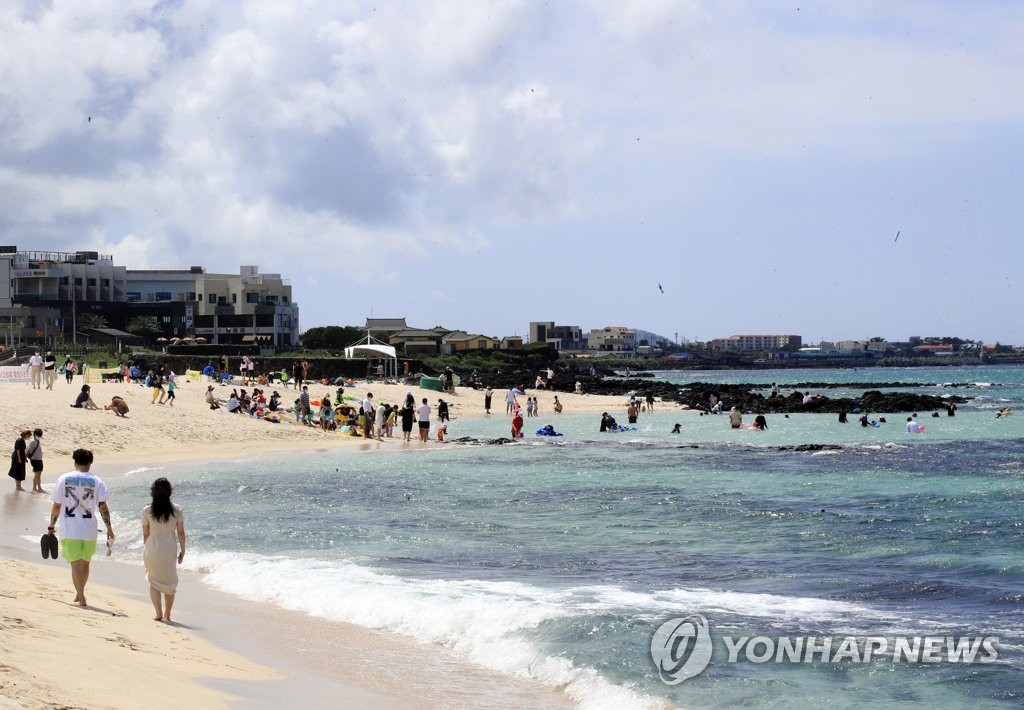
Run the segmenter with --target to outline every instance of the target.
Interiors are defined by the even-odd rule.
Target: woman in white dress
[[[185,539],[184,516],[181,508],[171,502],[172,486],[166,478],[160,477],[151,486],[152,503],[144,508],[142,518],[146,578],[150,585],[150,595],[156,613],[155,620],[170,621],[177,584],[177,565],[182,562],[185,552]]]

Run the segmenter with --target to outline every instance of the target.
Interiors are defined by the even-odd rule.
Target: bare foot
[[[153,618],[155,619],[153,620],[157,621],[161,621],[163,620],[161,616],[157,616]]]

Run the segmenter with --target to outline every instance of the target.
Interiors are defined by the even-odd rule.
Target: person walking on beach
[[[71,384],[77,367],[69,354],[67,355],[64,363],[63,364],[63,369],[67,384]]]
[[[62,555],[71,565],[72,580],[76,593],[73,601],[83,607],[87,606],[85,588],[89,578],[90,562],[95,552],[98,533],[96,514],[97,509],[105,523],[108,547],[115,539],[107,503],[108,489],[103,480],[89,471],[95,458],[90,450],[80,448],[73,451],[74,470],[59,476],[51,494],[52,504],[48,532],[54,533],[57,520],[61,521],[61,541]]]
[[[33,475],[33,485],[32,492],[41,493],[45,492],[41,485],[41,478],[43,470],[43,451],[41,445],[41,439],[43,435],[42,429],[36,428],[33,432],[33,438],[27,445],[26,453],[31,464]]]
[[[163,385],[163,378],[159,370],[151,373],[149,383],[152,390],[152,395],[151,404],[159,403],[163,404],[165,392]]]
[[[43,359],[37,350],[29,359],[30,371],[30,377],[32,388],[37,389],[41,388],[43,364]]]
[[[31,430],[25,430],[20,433],[19,437],[14,443],[14,448],[11,457],[11,466],[9,472],[9,476],[15,480],[16,487],[14,491],[18,492],[23,491],[22,483],[26,478],[26,465],[28,460],[27,451],[27,443],[32,434]]]
[[[182,563],[185,553],[186,538],[184,524],[184,516],[181,507],[171,502],[172,486],[168,479],[162,477],[155,480],[150,489],[152,503],[144,508],[142,515],[142,529],[144,544],[144,560],[147,580],[150,585],[150,595],[155,611],[155,621],[170,621],[178,581],[177,566]]]
[[[431,408],[426,397],[424,397],[421,404],[417,410],[420,441],[427,442],[429,437],[430,425]]]
[[[485,390],[484,395],[484,400],[485,414],[490,414],[493,392],[492,388],[488,385]]]
[[[56,358],[50,350],[47,350],[43,360],[43,364],[45,379],[45,388],[52,391],[55,380],[56,374]]]

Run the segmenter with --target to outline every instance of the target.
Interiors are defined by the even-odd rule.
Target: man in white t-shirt
[[[430,426],[431,408],[428,402],[428,399],[424,397],[421,405],[417,408],[417,412],[420,440],[424,442],[428,441]]]
[[[906,429],[908,433],[921,433],[921,425],[915,420],[911,417],[908,417],[907,420]]]
[[[31,386],[36,389],[41,389],[42,380],[43,359],[37,351],[29,359]]]
[[[374,405],[372,393],[368,392],[366,397],[362,402],[362,407],[364,415],[363,428],[364,438],[374,438],[373,434],[376,409]]]
[[[95,552],[98,533],[96,515],[97,509],[105,522],[108,546],[114,539],[107,501],[108,490],[104,482],[89,470],[94,460],[92,452],[85,449],[76,449],[73,453],[75,469],[60,476],[55,484],[51,495],[52,507],[48,532],[54,533],[58,518],[61,522],[61,539],[62,555],[71,565],[72,579],[76,594],[74,602],[81,606],[86,606],[85,587],[89,577],[90,561]]]

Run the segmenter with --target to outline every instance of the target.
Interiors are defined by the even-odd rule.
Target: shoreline
[[[93,706],[134,708],[172,695],[190,705],[205,707],[281,707],[301,698],[307,707],[357,706],[378,708],[417,707],[572,707],[567,695],[529,680],[501,676],[459,658],[440,648],[383,632],[248,601],[207,587],[201,574],[182,571],[182,596],[171,624],[154,623],[142,567],[96,556],[88,588],[89,607],[83,610],[69,602],[73,595],[69,567],[63,560],[42,562],[34,539],[44,527],[49,505],[48,496],[6,489],[0,498],[0,558],[9,571],[0,582],[0,623],[10,661],[0,679],[0,695],[16,707]],[[97,458],[93,468],[107,480],[116,502],[118,481],[136,469],[204,461],[332,451],[357,453],[374,450],[431,450],[437,443],[403,445],[401,439],[371,441],[290,424],[270,424],[242,415],[211,411],[200,397],[206,385],[183,384],[174,408],[149,404],[150,391],[134,385],[92,384],[93,398],[100,407],[116,393],[130,405],[129,418],[67,407],[82,385],[59,381],[52,392],[15,384],[1,389],[0,412],[16,424],[8,434],[12,442],[22,428],[43,428],[44,485],[48,490],[57,476],[70,468],[70,452],[77,447],[91,448]],[[50,681],[46,672],[55,643],[63,650],[69,638],[80,655],[88,658],[89,683],[72,687]],[[469,390],[474,396],[445,397],[456,415],[483,419],[483,394]],[[561,401],[574,402],[576,412],[622,404],[622,398],[558,394]],[[376,384],[352,389],[361,394],[372,387],[377,401],[399,401],[409,387]],[[503,411],[493,415],[496,429],[506,430],[508,418]],[[412,391],[435,404],[440,393]],[[504,393],[494,393],[494,410],[504,403]],[[126,668],[133,677],[132,690],[124,687]],[[134,692],[135,685],[153,696]],[[113,504],[115,515],[127,513]]]
[[[213,677],[202,668],[165,673],[164,662],[176,670],[176,659],[152,656],[153,683],[172,693],[182,684],[206,706],[278,707],[301,697],[309,707],[336,705],[339,698],[359,707],[475,707],[572,706],[571,698],[559,689],[491,672],[454,656],[443,648],[368,628],[328,620],[216,591],[204,582],[202,573],[182,572],[184,598],[176,607],[176,628],[187,639],[202,643],[213,668],[246,669],[242,676]],[[95,469],[111,484],[114,513],[130,516],[117,527],[137,522],[117,501],[119,480],[165,464],[173,468],[196,462],[333,452],[414,451],[438,450],[437,442],[403,444],[400,438],[378,442],[289,425],[263,423],[246,416],[210,411],[200,398],[207,385],[187,384],[174,410],[149,403],[149,392],[141,387],[112,384],[93,387],[104,395],[125,393],[132,405],[128,420],[104,411],[88,412],[54,405],[73,389],[59,381],[55,392],[42,392],[10,384],[0,408],[17,422],[37,416],[46,421],[64,420],[64,428],[46,429],[44,486],[50,488],[55,477],[68,468],[70,448],[84,444],[98,453]],[[25,630],[16,625],[22,603],[37,600],[39,588],[54,591],[61,599],[42,599],[53,607],[72,594],[67,563],[39,561],[36,541],[49,507],[48,496],[14,493],[8,488],[0,498],[0,556],[19,572],[2,581],[21,585],[0,591],[0,618],[8,650],[20,660],[0,680],[0,708],[6,694],[18,708],[80,703],[76,696],[55,696],[56,686],[41,685],[32,665],[20,662]],[[167,639],[150,635],[164,625],[152,623],[145,580],[138,564],[117,561],[117,547],[114,560],[98,559],[89,588],[91,605],[134,609],[128,615],[140,623],[121,635],[130,651],[158,646]],[[483,393],[468,389],[449,399],[455,418],[465,418],[479,434],[482,422],[507,436],[508,417],[504,412],[504,394],[495,392],[491,418],[483,414]],[[571,415],[623,410],[624,395],[574,395],[527,391],[538,396],[548,418],[553,395],[557,394]],[[373,391],[375,400],[394,401],[405,396],[407,386],[376,384],[351,388],[357,394]],[[110,636],[102,624],[91,623],[75,639],[91,634],[89,656],[102,657]],[[32,627],[56,639],[61,632],[58,622],[35,616]],[[120,677],[116,668],[101,667],[92,671],[116,687]],[[694,415],[698,412],[666,403],[658,406],[658,414]],[[413,390],[415,396],[436,403],[440,393]],[[87,705],[128,707],[105,697]],[[693,419],[691,433],[712,422]],[[24,687],[37,694],[19,705]],[[72,624],[85,623],[73,614],[67,617]],[[318,384],[313,392],[331,389]]]
[[[43,428],[44,483],[70,468],[70,455],[75,448],[84,447],[93,450],[97,467],[113,464],[137,464],[245,457],[265,453],[313,449],[354,447],[366,450],[376,447],[398,447],[402,445],[400,427],[396,427],[396,438],[374,441],[299,425],[291,412],[281,412],[281,423],[264,422],[244,414],[228,414],[224,409],[212,411],[202,399],[208,383],[180,381],[174,406],[151,404],[151,390],[135,384],[99,383],[90,385],[93,400],[101,409],[115,395],[122,397],[131,409],[126,418],[118,417],[112,411],[75,409],[69,406],[82,387],[81,377],[71,385],[59,380],[53,390],[36,390],[25,384],[0,385],[0,420],[12,423],[6,435],[12,443],[23,429]],[[458,387],[455,396],[397,384],[367,383],[345,389],[359,399],[372,391],[376,403],[399,403],[411,392],[418,404],[425,396],[435,412],[438,399],[447,400],[452,417],[486,418],[482,391]],[[623,395],[584,395],[528,389],[525,396],[536,396],[544,411],[551,412],[556,394],[567,412],[598,412],[625,408]],[[495,436],[508,434],[504,391],[494,391],[491,417],[495,423]],[[336,386],[308,384],[311,399],[335,394]],[[298,396],[298,390],[277,387],[286,407]],[[224,400],[234,387],[222,385],[214,390]],[[265,386],[268,394],[276,388]],[[437,445],[433,437],[428,445]]]

